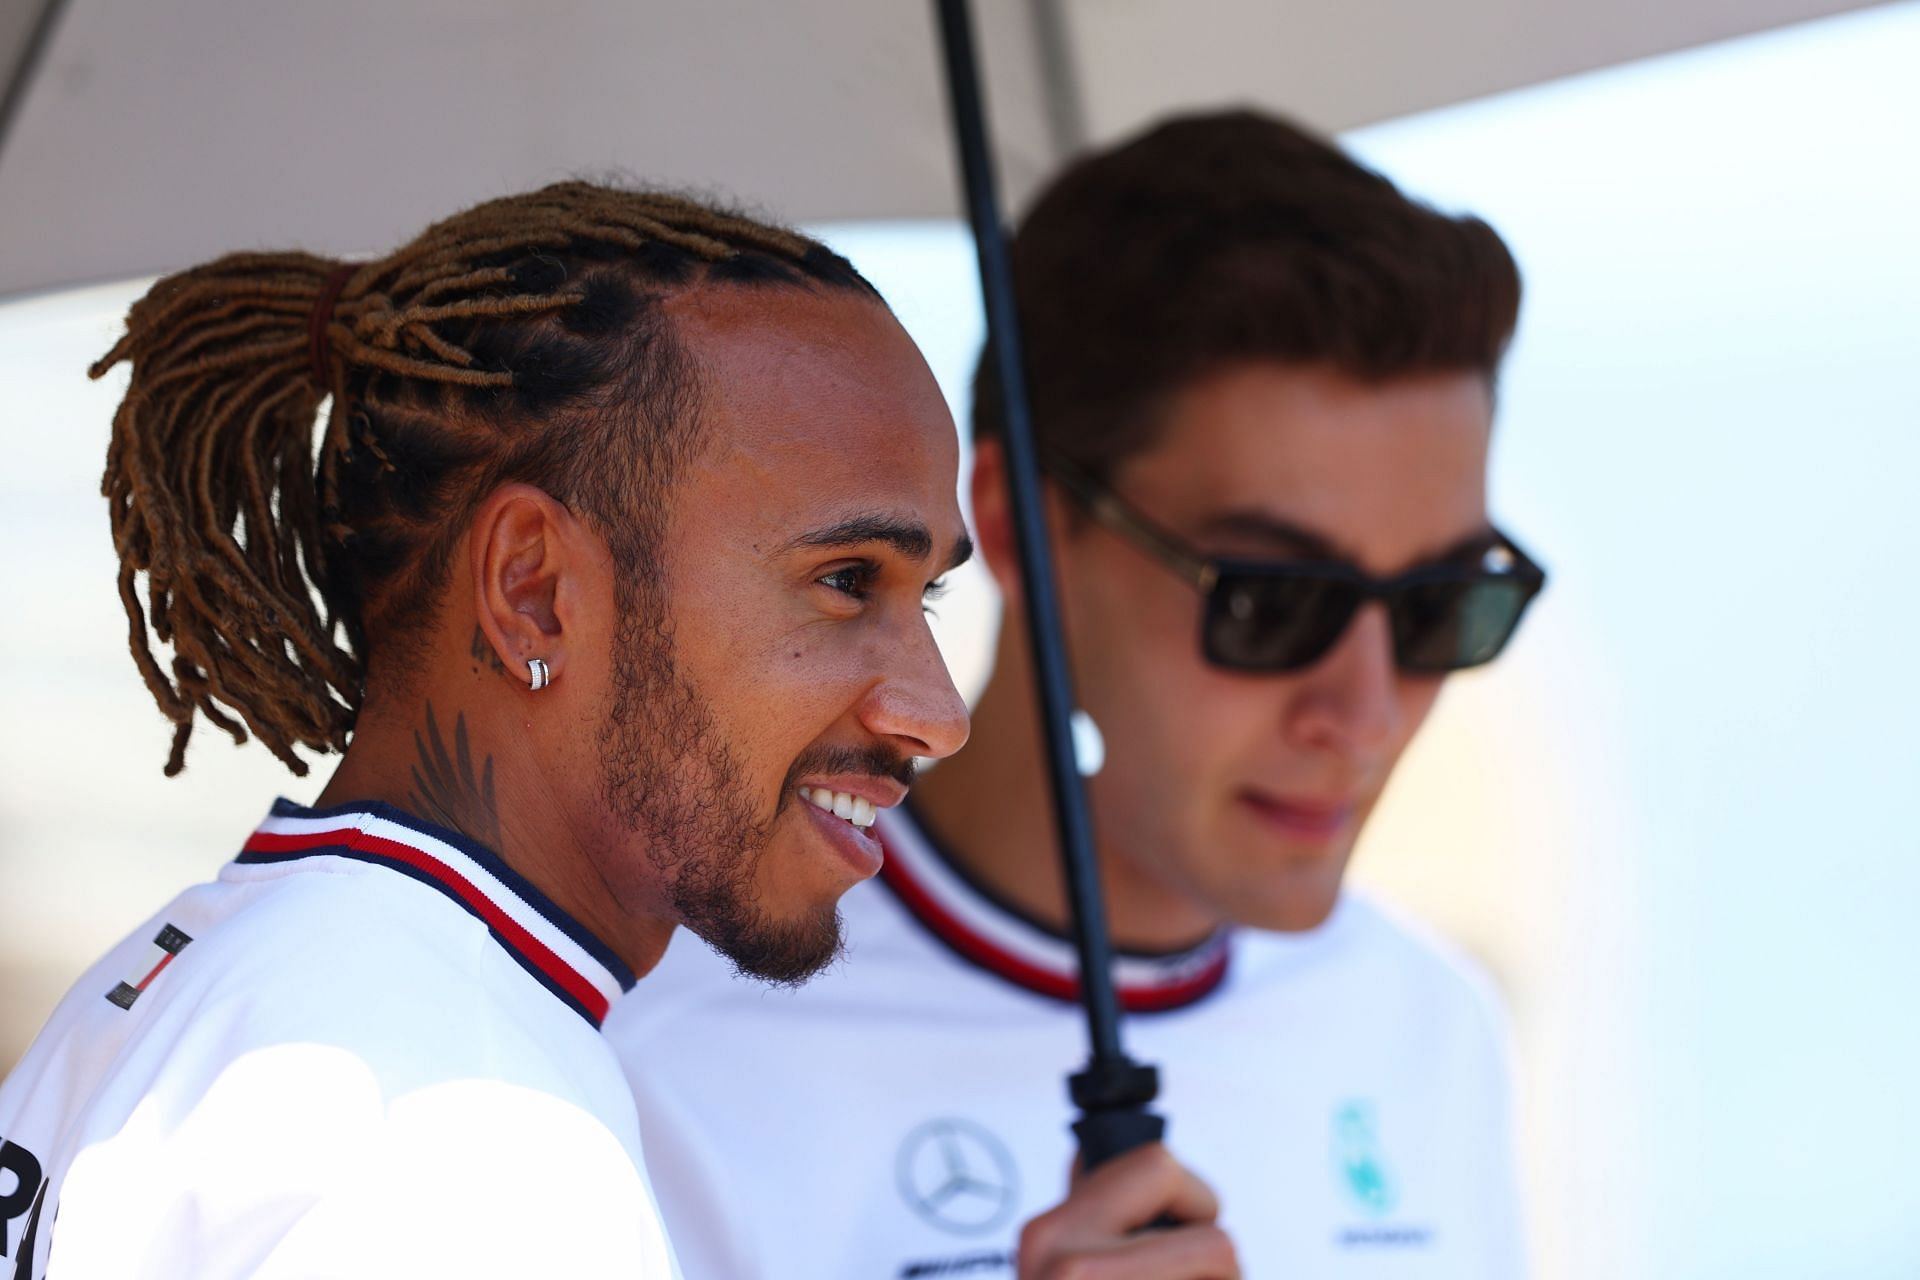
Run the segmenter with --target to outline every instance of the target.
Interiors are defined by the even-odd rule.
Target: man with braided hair
[[[650,1199],[631,1096],[598,1029],[612,1002],[655,964],[683,924],[743,973],[797,984],[839,951],[838,897],[881,862],[871,823],[905,795],[915,756],[945,757],[964,741],[968,721],[924,623],[923,595],[970,551],[955,500],[956,433],[927,367],[870,285],[820,243],[681,198],[569,183],[471,208],[379,262],[345,265],[298,254],[235,255],[163,280],[131,310],[126,336],[94,370],[131,363],[104,477],[135,661],[176,732],[166,770],[178,772],[199,716],[306,772],[299,750],[345,753],[314,808],[279,802],[218,876],[175,899],[79,980],[0,1093],[0,1251],[17,1279],[155,1276],[670,1276],[676,1266]],[[1087,1276],[1165,1244],[1122,1237],[1139,1213],[1177,1212],[1191,1277],[1232,1271],[1206,1190],[1160,1152],[1145,1152],[1061,1209],[1079,1228],[1034,1266],[1097,1252]]]
[[[1231,112],[1178,119],[1074,163],[1039,195],[1010,246],[1077,696],[1105,735],[1105,761],[1089,790],[1131,1048],[1162,1069],[1170,1145],[1221,1189],[1225,1225],[1252,1276],[1508,1278],[1522,1269],[1499,1017],[1482,981],[1451,953],[1340,884],[1359,830],[1450,671],[1491,660],[1511,634],[1542,576],[1487,520],[1485,481],[1494,376],[1516,319],[1520,280],[1505,246],[1486,224],[1425,208],[1324,141],[1277,119]],[[994,672],[975,710],[973,741],[878,822],[886,867],[845,899],[850,963],[780,1002],[780,1019],[698,952],[675,952],[608,1022],[634,1083],[662,1209],[687,1262],[754,1280],[1000,1274],[1056,1228],[1041,1211],[1072,1156],[1067,1091],[1044,1083],[1084,1060],[1084,1032],[1034,712],[994,395],[976,394],[975,533],[1008,603]],[[701,1106],[746,1041],[790,1064],[762,1090],[799,1116],[770,1157],[750,1118]],[[878,1048],[850,1062],[825,1051],[853,1036]],[[817,1176],[795,1181],[784,1171],[804,1154]],[[647,1049],[664,1038],[689,1046],[668,1058]]]

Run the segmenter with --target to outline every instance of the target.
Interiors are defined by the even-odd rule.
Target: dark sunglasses
[[[1102,525],[1128,539],[1191,583],[1204,597],[1201,637],[1205,660],[1220,668],[1250,672],[1285,672],[1312,665],[1333,647],[1362,604],[1378,599],[1387,607],[1396,666],[1408,673],[1439,674],[1483,665],[1497,656],[1512,637],[1527,606],[1545,585],[1546,573],[1517,545],[1496,530],[1477,560],[1441,560],[1383,580],[1341,562],[1295,561],[1264,562],[1208,557],[1171,534],[1067,462],[1049,458],[1045,470]]]

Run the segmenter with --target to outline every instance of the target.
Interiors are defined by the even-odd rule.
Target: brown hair
[[[1048,449],[1098,477],[1151,443],[1170,395],[1222,366],[1249,360],[1328,365],[1368,382],[1423,372],[1472,370],[1493,379],[1516,322],[1521,287],[1516,265],[1499,235],[1477,218],[1447,216],[1404,196],[1389,180],[1359,165],[1335,147],[1280,119],[1241,111],[1173,119],[1118,147],[1074,162],[1039,196],[1018,228],[1011,250],[1035,431]],[[975,379],[974,433],[993,436],[1002,429],[993,363],[983,358]]]
[[[166,773],[180,770],[196,712],[243,742],[249,730],[299,775],[308,768],[292,749],[343,750],[364,694],[370,634],[383,652],[421,641],[467,515],[484,495],[510,480],[535,484],[595,522],[623,563],[623,590],[651,574],[667,488],[695,445],[699,368],[674,337],[662,299],[692,284],[837,288],[878,296],[842,257],[793,232],[679,196],[572,182],[486,203],[438,223],[388,258],[355,267],[300,253],[238,254],[162,279],[129,312],[126,335],[91,369],[95,378],[129,360],[132,380],[115,418],[104,476],[134,657],[157,703],[176,728]],[[169,672],[154,653],[147,628],[173,651]],[[317,411],[332,401],[315,455]]]

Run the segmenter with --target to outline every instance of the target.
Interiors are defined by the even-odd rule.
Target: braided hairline
[[[117,586],[129,623],[130,649],[149,691],[176,729],[165,772],[178,773],[197,713],[242,742],[250,731],[298,775],[308,768],[293,749],[343,750],[363,693],[364,656],[338,638],[344,619],[325,570],[328,543],[347,531],[333,515],[341,459],[349,449],[348,378],[382,373],[432,387],[505,388],[516,385],[512,371],[488,368],[446,331],[468,321],[521,321],[561,312],[586,298],[578,284],[517,293],[513,271],[489,259],[600,244],[631,253],[664,243],[711,265],[747,251],[769,254],[804,267],[818,246],[804,237],[674,196],[567,183],[482,205],[435,225],[392,256],[357,268],[345,281],[321,330],[330,353],[325,387],[312,381],[309,318],[337,263],[305,253],[238,253],[159,281],[129,312],[126,334],[89,370],[96,379],[123,360],[133,366],[129,388],[115,415],[103,482],[120,569]],[[332,398],[316,477],[312,436],[319,406]],[[170,672],[151,646],[155,638],[173,649]]]

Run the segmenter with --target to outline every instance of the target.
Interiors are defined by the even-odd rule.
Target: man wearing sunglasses
[[[1499,1016],[1478,978],[1341,884],[1348,857],[1375,802],[1450,672],[1492,661],[1545,581],[1541,569],[1488,519],[1485,480],[1496,372],[1518,315],[1519,277],[1504,244],[1483,222],[1434,213],[1323,142],[1271,118],[1235,113],[1178,120],[1068,168],[1029,211],[1012,248],[1077,697],[1104,733],[1105,763],[1089,784],[1120,985],[1133,1050],[1161,1066],[1172,1147],[1218,1190],[1247,1275],[1511,1277],[1522,1271]],[[798,1277],[987,1275],[1013,1270],[1017,1225],[1054,1199],[1072,1154],[1062,1076],[1085,1058],[1039,742],[993,393],[976,395],[975,532],[1007,601],[996,665],[966,747],[879,824],[888,859],[879,883],[846,896],[849,962],[788,1001],[735,985],[709,956],[678,951],[609,1024],[639,1095],[657,1191],[690,1274]],[[749,1082],[766,1106],[731,1113],[708,1096]]]

